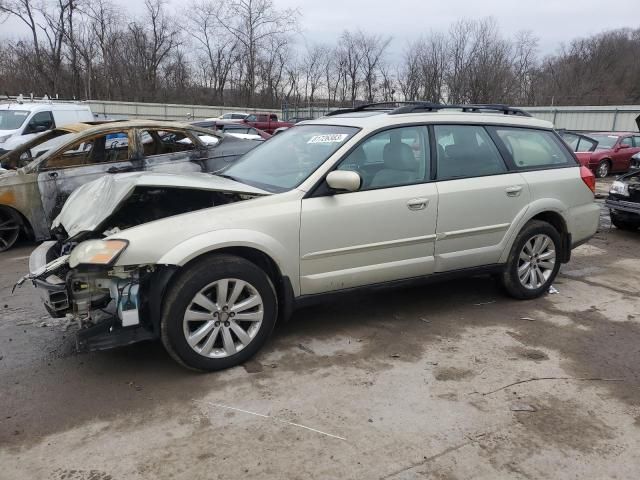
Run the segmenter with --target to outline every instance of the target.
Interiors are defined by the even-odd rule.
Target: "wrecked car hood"
[[[136,172],[111,175],[107,175],[79,187],[69,196],[60,213],[53,221],[51,228],[55,229],[62,226],[70,238],[74,237],[81,232],[94,231],[118,208],[120,204],[130,196],[137,187],[168,187],[191,190],[199,190],[258,195],[270,195],[270,192],[225,178],[205,173],[193,173],[181,175],[157,173]]]

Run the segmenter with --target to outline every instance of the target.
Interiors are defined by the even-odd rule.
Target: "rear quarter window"
[[[513,159],[514,166],[518,169],[526,169],[576,165],[575,161],[553,132],[549,131],[521,128],[495,127],[493,130]]]

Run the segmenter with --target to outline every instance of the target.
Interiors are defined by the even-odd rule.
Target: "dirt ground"
[[[576,249],[554,285],[560,293],[525,302],[508,299],[490,278],[482,277],[401,290],[351,296],[336,303],[300,310],[289,323],[279,328],[266,348],[249,364],[216,374],[198,374],[182,369],[169,359],[159,344],[150,343],[104,352],[80,355],[73,353],[73,335],[47,316],[33,288],[27,285],[11,296],[11,284],[26,271],[30,244],[0,255],[0,479],[106,480],[111,479],[417,479],[532,479],[638,479],[640,468],[640,235],[612,229],[605,214],[600,231],[589,243]]]

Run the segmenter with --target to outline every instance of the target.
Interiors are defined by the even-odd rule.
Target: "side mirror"
[[[326,182],[331,189],[337,191],[342,191],[353,192],[360,189],[362,182],[360,175],[356,172],[347,170],[336,170],[329,173],[326,178]]]

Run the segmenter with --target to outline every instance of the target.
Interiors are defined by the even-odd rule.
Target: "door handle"
[[[48,175],[49,177],[54,179],[58,177],[58,172],[57,172],[53,171],[55,172],[50,172]]]
[[[423,198],[414,198],[416,199],[409,200],[407,203],[407,207],[411,210],[422,210],[426,208],[429,202],[429,199]]]
[[[523,187],[519,185],[517,186],[512,186],[505,189],[507,196],[512,197],[516,197],[520,195],[522,191]]]

